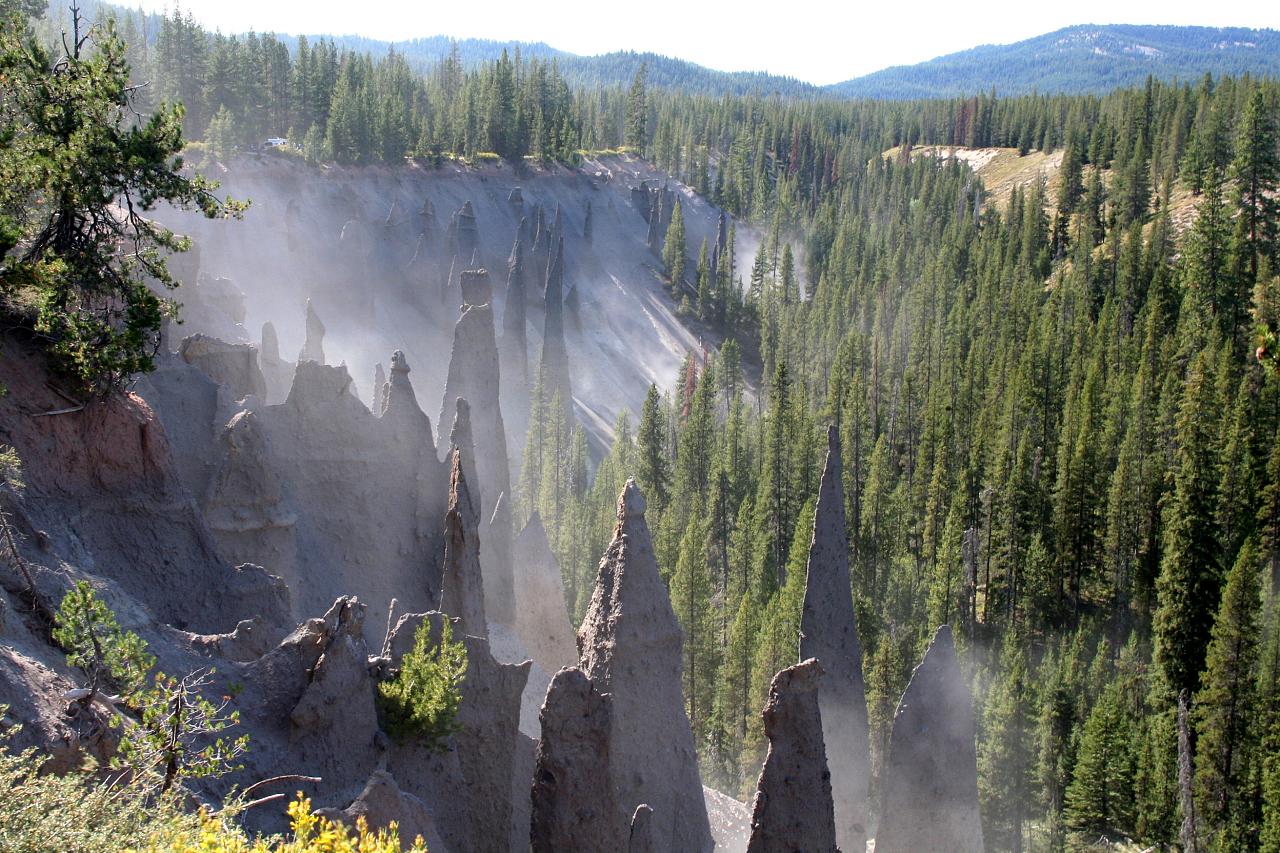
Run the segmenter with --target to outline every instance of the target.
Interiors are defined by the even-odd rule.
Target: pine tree
[[[1135,764],[1132,748],[1133,732],[1125,713],[1121,682],[1113,681],[1108,684],[1094,706],[1083,727],[1074,773],[1065,798],[1065,816],[1068,827],[1093,839],[1097,836],[1127,832],[1133,823],[1133,787]]]
[[[1195,700],[1197,743],[1197,799],[1201,822],[1219,837],[1214,846],[1223,850],[1256,850],[1253,828],[1257,826],[1256,801],[1251,788],[1260,737],[1257,715],[1256,679],[1259,655],[1259,621],[1261,594],[1258,576],[1259,560],[1252,540],[1244,545],[1227,578],[1206,658],[1204,683]]]
[[[1001,671],[996,682],[989,691],[983,716],[984,732],[979,755],[979,785],[983,807],[984,835],[988,842],[1017,853],[1023,850],[1024,823],[1032,816],[1036,790],[1032,773],[1033,688],[1029,682],[1022,638],[1014,633],[1006,637],[1001,656]]]
[[[684,221],[681,201],[677,198],[664,239],[662,254],[662,259],[674,292],[678,294],[683,286],[686,260],[686,241]]]
[[[626,114],[626,130],[624,140],[625,145],[634,149],[643,155],[648,141],[648,106],[646,90],[647,65],[642,63],[635,75],[627,97]]]
[[[1235,250],[1243,260],[1243,266],[1249,276],[1243,285],[1246,295],[1258,279],[1260,260],[1275,262],[1280,244],[1280,199],[1276,196],[1280,187],[1280,149],[1277,145],[1277,134],[1274,107],[1268,107],[1261,88],[1254,88],[1238,126],[1235,155],[1231,165],[1231,176],[1235,185],[1235,199],[1240,212],[1239,221],[1242,231]]]
[[[669,501],[669,475],[667,465],[664,417],[660,397],[656,385],[651,384],[643,405],[637,437],[638,444],[637,479],[654,512],[659,516]]]
[[[1183,690],[1194,691],[1198,686],[1218,602],[1220,579],[1218,531],[1215,519],[1217,492],[1216,416],[1218,404],[1213,389],[1207,357],[1202,354],[1195,358],[1189,369],[1176,422],[1177,444],[1173,491],[1164,513],[1165,541],[1160,575],[1157,583],[1158,605],[1154,618],[1154,657],[1173,696]]]
[[[718,671],[718,629],[711,609],[712,585],[706,551],[707,530],[700,504],[696,505],[680,543],[679,556],[670,589],[673,608],[683,630],[683,685],[687,712],[696,742],[703,743],[710,733],[710,725]]]

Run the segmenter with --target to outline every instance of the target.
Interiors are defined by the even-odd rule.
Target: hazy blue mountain
[[[1025,94],[1034,90],[1041,93],[1098,93],[1142,83],[1148,75],[1163,79],[1195,80],[1207,72],[1216,75],[1280,75],[1280,31],[1263,29],[1130,25],[1079,25],[1007,45],[985,45],[913,65],[892,67],[825,88],[827,93],[850,97],[902,99],[964,96],[995,89],[1001,95]]]

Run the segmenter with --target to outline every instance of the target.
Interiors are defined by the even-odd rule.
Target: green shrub
[[[185,251],[191,242],[150,218],[149,213],[162,203],[197,210],[206,217],[239,217],[246,204],[214,196],[215,183],[184,173],[181,106],[162,105],[146,118],[134,113],[125,45],[111,21],[89,28],[73,8],[73,30],[55,53],[45,49],[26,21],[15,15],[0,19],[0,91],[4,92],[0,121],[0,313],[32,330],[46,345],[57,369],[92,390],[122,386],[133,374],[153,369],[162,320],[177,307],[162,294],[179,285],[165,263],[169,253]]]
[[[397,740],[418,736],[433,750],[443,749],[445,740],[458,729],[456,718],[461,699],[460,685],[467,670],[467,652],[462,642],[453,640],[451,622],[445,620],[439,645],[432,645],[429,620],[424,620],[415,633],[413,649],[403,656],[399,670],[391,679],[380,682],[377,687],[378,704],[384,727]]]
[[[65,595],[55,617],[54,640],[65,650],[69,664],[85,672],[89,694],[79,700],[87,707],[109,684],[120,688],[122,704],[136,711],[141,721],[124,720],[125,731],[120,745],[121,765],[148,775],[159,774],[161,793],[167,792],[180,778],[215,776],[238,769],[237,759],[248,749],[248,737],[224,738],[221,733],[239,722],[238,712],[230,709],[231,697],[225,696],[216,704],[203,696],[212,685],[213,669],[199,669],[179,679],[157,672],[148,684],[147,676],[156,661],[139,635],[122,629],[111,610],[97,597],[89,583],[82,580]]]
[[[146,644],[137,634],[122,629],[112,611],[96,595],[88,581],[81,581],[66,593],[58,610],[52,637],[66,653],[68,664],[83,671],[92,690],[101,690],[110,684],[118,687],[125,695],[142,688],[147,672],[155,665],[155,658],[147,650]]]
[[[5,749],[5,736],[0,736],[0,849],[6,853],[103,853],[107,851],[136,851],[140,853],[427,853],[420,838],[408,846],[401,845],[395,824],[383,830],[370,830],[361,817],[354,828],[338,824],[313,814],[310,801],[300,795],[286,807],[292,830],[284,836],[250,837],[237,825],[247,805],[242,797],[235,797],[218,809],[186,810],[187,796],[175,790],[166,794],[159,791],[158,780],[151,774],[126,774],[107,778],[86,768],[61,775],[40,773],[46,755],[33,748],[13,755]]]

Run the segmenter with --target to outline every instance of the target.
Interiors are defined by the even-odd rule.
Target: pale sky
[[[896,2],[879,0],[863,3],[810,0],[710,4],[693,0],[644,0],[564,3],[553,0],[482,0],[475,2],[416,0],[364,0],[359,3],[288,0],[181,0],[181,5],[206,26],[232,32],[353,34],[391,41],[436,35],[543,42],[562,50],[587,55],[623,50],[650,51],[689,60],[719,70],[756,70],[791,76],[818,84],[834,83],[892,65],[910,64],[977,45],[1013,42],[1073,24],[1092,23],[1164,24],[1280,28],[1280,3],[1273,0],[1030,0],[989,0],[985,2]],[[142,7],[155,12],[172,8],[176,0],[140,0]]]

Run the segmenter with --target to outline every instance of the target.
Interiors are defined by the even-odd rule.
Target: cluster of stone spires
[[[531,842],[534,850],[643,849],[705,851],[713,847],[697,770],[697,758],[680,690],[682,636],[655,561],[639,488],[629,481],[621,496],[614,538],[601,562],[589,610],[578,635],[579,667],[561,670],[551,682],[541,714],[542,735],[532,787]],[[750,851],[863,849],[868,834],[870,766],[866,704],[850,583],[838,436],[832,427],[809,555],[799,652],[804,661],[777,674],[763,715],[770,746],[753,806]],[[441,610],[459,619],[466,635],[487,636],[486,600],[496,605],[495,622],[514,617],[509,515],[498,519],[510,487],[498,394],[500,361],[518,365],[525,351],[524,308],[528,298],[525,239],[534,247],[532,267],[542,280],[546,321],[540,367],[546,392],[572,400],[563,329],[564,225],[561,210],[550,226],[538,207],[532,221],[523,217],[510,253],[500,360],[487,270],[462,269],[456,278],[462,301],[438,431],[441,445],[450,400],[454,400]],[[941,627],[916,671],[895,716],[884,781],[876,850],[982,850],[971,698],[957,663],[949,628]],[[399,351],[393,357],[390,381],[376,373],[375,414],[386,414],[394,385],[407,385],[407,364]],[[469,203],[451,220],[449,241],[478,253],[478,237]],[[308,301],[304,359],[323,361],[324,326]],[[651,234],[669,214],[667,191],[645,189]],[[481,568],[481,527],[499,558]]]

